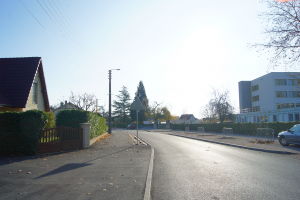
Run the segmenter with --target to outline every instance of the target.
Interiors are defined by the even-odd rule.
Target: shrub
[[[29,110],[29,111],[17,113],[18,112],[12,112],[0,113],[0,154],[4,154],[6,155],[11,154],[15,154],[19,155],[21,154],[30,155],[36,153],[38,149],[39,141],[46,123],[47,123],[47,115],[43,111],[33,110]]]
[[[62,110],[57,114],[56,119],[56,123],[57,127],[62,126],[70,127],[75,128],[80,128],[80,123],[91,123],[90,136],[91,139],[96,136],[100,135],[106,132],[107,130],[106,122],[105,118],[104,118],[97,114],[89,111],[75,110]]]
[[[246,123],[227,123],[199,124],[189,124],[190,130],[197,130],[198,127],[204,127],[204,128],[206,132],[211,132],[222,133],[222,131],[223,127],[232,128],[234,134],[246,135],[250,135],[255,136],[256,134],[257,128],[270,128],[274,130],[274,136],[277,137],[278,133],[285,130],[289,129],[300,122],[277,122],[257,123],[252,123],[250,122]],[[171,129],[176,130],[184,130],[185,126],[187,126],[188,125],[180,124],[171,124]]]
[[[56,126],[55,123],[55,116],[54,112],[50,111],[52,112],[48,112],[46,113],[48,118],[45,128],[46,129],[52,128]]]

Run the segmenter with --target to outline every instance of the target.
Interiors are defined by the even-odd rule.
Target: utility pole
[[[108,133],[111,134],[111,71],[114,70],[121,70],[119,69],[112,69],[110,70],[109,71],[109,128]]]
[[[136,109],[137,123],[137,141],[136,145],[138,145],[138,114],[139,110],[138,105],[138,96],[137,94],[136,101]]]

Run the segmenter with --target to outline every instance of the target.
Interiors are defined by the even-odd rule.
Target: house
[[[182,114],[179,119],[179,123],[190,124],[195,124],[196,119],[193,114]]]
[[[53,111],[55,115],[56,116],[58,112],[60,112],[62,110],[75,110],[73,109],[79,110],[83,110],[76,105],[72,103],[65,101],[65,105],[63,102],[61,102],[59,107],[53,110]]]
[[[40,57],[24,57],[22,58],[0,58],[0,112],[13,111],[21,112],[23,111],[35,109],[49,112],[49,101],[46,86],[45,78],[43,69],[42,58]]]
[[[239,89],[239,99],[240,113],[236,115],[236,122],[274,122],[278,121],[280,122],[299,121],[300,99],[300,92],[297,88],[300,83],[298,80],[299,72],[272,72],[265,75],[255,79],[251,81],[241,81],[238,83]]]

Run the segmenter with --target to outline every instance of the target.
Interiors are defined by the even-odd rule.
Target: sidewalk
[[[283,146],[279,144],[278,139],[276,137],[274,143],[268,143],[267,138],[258,138],[250,136],[236,135],[236,134],[224,137],[222,134],[216,133],[199,133],[191,131],[189,132],[172,130],[162,129],[158,129],[154,130],[150,130],[150,132],[160,132],[171,135],[195,139],[207,142],[210,142],[225,145],[241,148],[252,150],[282,154],[300,154],[300,146],[296,145]]]
[[[1,199],[123,199],[128,200],[143,199],[144,195],[149,164],[151,152],[151,147],[148,145],[134,145],[131,139],[125,131],[114,130],[112,134],[104,140],[96,142],[88,149],[58,153],[37,155],[33,156],[0,156],[0,189]]]

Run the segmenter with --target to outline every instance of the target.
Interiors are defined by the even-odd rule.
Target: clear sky
[[[127,87],[132,99],[133,98],[140,80],[142,80],[150,103],[154,101],[161,102],[168,107],[173,115],[194,114],[197,118],[201,117],[201,109],[210,100],[212,87],[222,90],[226,89],[230,91],[232,103],[239,110],[238,82],[242,80],[252,80],[267,73],[268,67],[267,54],[259,54],[255,50],[247,48],[248,43],[262,42],[264,38],[262,21],[257,17],[258,13],[263,11],[267,8],[257,0],[216,0],[212,1],[190,0],[154,0],[150,1],[130,0],[123,1],[87,0],[0,0],[0,57],[26,57],[37,56],[42,57],[50,105],[57,104],[61,101],[68,100],[72,90],[75,94],[82,93],[95,93],[100,103],[108,108],[108,70],[120,68],[120,71],[112,71],[112,94],[116,95],[123,85]],[[284,69],[277,68],[268,71],[284,71]]]

